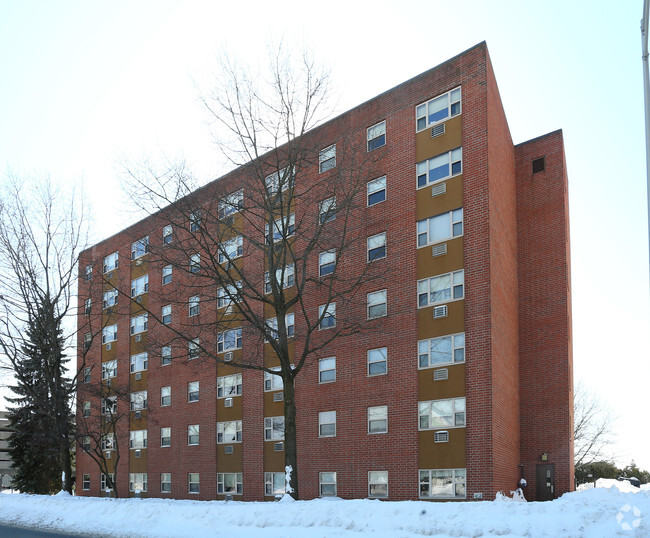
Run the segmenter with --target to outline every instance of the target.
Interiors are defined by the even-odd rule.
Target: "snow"
[[[212,536],[218,531],[219,535],[273,538],[299,537],[303,538],[358,537],[365,534],[378,538],[402,538],[426,536],[452,537],[580,537],[600,537],[623,536],[650,537],[650,490],[635,488],[636,493],[620,491],[617,487],[599,488],[570,493],[550,502],[512,502],[494,501],[437,503],[421,501],[385,502],[374,500],[316,500],[285,503],[267,503],[231,501],[195,501],[155,499],[112,499],[68,496],[0,495],[0,523],[38,527],[70,533],[99,534],[103,536],[182,537]]]

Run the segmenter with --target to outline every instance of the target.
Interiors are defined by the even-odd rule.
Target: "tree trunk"
[[[63,490],[68,492],[68,493],[72,494],[72,481],[71,476],[72,472],[71,468],[70,449],[68,443],[60,442],[59,445],[59,451],[62,471],[64,472],[64,478],[62,486]]]
[[[293,376],[289,375],[283,380],[284,386],[284,409],[285,429],[284,434],[285,462],[285,466],[291,466],[291,476],[290,485],[293,490],[291,495],[295,500],[299,500],[297,453],[296,404],[295,406],[294,380]]]

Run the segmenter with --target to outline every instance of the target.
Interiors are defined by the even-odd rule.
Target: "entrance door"
[[[554,496],[554,464],[538,464],[536,470],[536,501],[544,501],[553,500]]]

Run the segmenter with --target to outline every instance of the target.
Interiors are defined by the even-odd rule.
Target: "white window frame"
[[[423,161],[416,164],[416,186],[418,190],[428,187],[452,177],[455,177],[463,173],[463,163],[462,146],[461,146]],[[441,168],[446,165],[447,167],[447,174],[431,179],[431,171]],[[444,164],[436,166],[435,165],[446,160]],[[424,181],[420,180],[424,177]]]
[[[167,265],[162,268],[162,285],[165,285],[171,283],[173,279],[173,266],[170,264],[171,265]]]
[[[130,319],[130,332],[131,336],[142,333],[147,331],[148,325],[148,313],[145,313],[138,316],[135,316]]]
[[[149,253],[149,236],[146,236],[132,243],[131,248],[131,260],[137,259]]]
[[[372,377],[380,375],[387,375],[387,347],[383,347],[381,348],[376,348],[368,350],[367,355],[368,373],[368,377]],[[384,363],[385,367],[383,372],[371,373],[372,365]],[[374,358],[378,355],[384,357],[380,359]]]
[[[148,292],[149,286],[149,282],[148,273],[131,281],[131,297],[134,298],[138,297]]]
[[[318,378],[320,384],[327,383],[331,383],[336,381],[336,356],[324,358],[319,360]],[[333,376],[330,378],[328,377]]]
[[[221,264],[235,260],[243,255],[243,236],[239,235],[232,238],[222,244],[219,249],[218,258],[219,263]]]
[[[171,346],[162,346],[161,349],[161,364],[162,366],[171,364],[172,356]]]
[[[173,229],[172,225],[167,225],[163,227],[162,234],[162,241],[163,245],[170,244],[173,240]]]
[[[85,276],[84,274],[85,281],[89,281],[92,280],[92,265],[86,265],[85,268]]]
[[[324,330],[336,327],[336,303],[332,302],[327,305],[323,305],[319,306],[319,330]]]
[[[319,173],[325,172],[336,167],[336,144],[333,144],[324,148],[319,151]]]
[[[201,258],[200,253],[195,253],[190,256],[189,261],[189,272],[194,274],[198,274],[200,271],[201,262]]]
[[[227,421],[217,422],[217,444],[225,444],[242,443],[242,420],[233,420],[231,421]]]
[[[171,427],[161,427],[160,430],[160,447],[162,448],[171,446]]]
[[[376,260],[385,259],[387,256],[387,247],[386,232],[382,232],[367,238],[367,262],[369,263]],[[383,254],[380,253],[381,249],[383,249]]]
[[[91,487],[91,481],[90,474],[83,474],[82,479],[82,490],[87,491],[89,491]]]
[[[193,360],[198,358],[200,354],[200,338],[194,338],[188,342],[188,360]]]
[[[281,376],[264,371],[264,392],[271,392],[276,391],[283,390],[283,380]],[[281,367],[274,367],[270,370],[276,371],[280,371]]]
[[[101,436],[101,449],[104,450],[112,450],[115,446],[115,437],[113,433],[107,433]]]
[[[319,438],[336,437],[336,411],[329,411],[319,412]],[[323,433],[324,427],[330,426],[333,425],[333,433]]]
[[[115,414],[117,411],[117,396],[110,396],[101,399],[101,414],[104,415]]]
[[[119,293],[117,289],[111,289],[103,293],[103,309],[106,309],[116,305],[118,302]]]
[[[294,264],[289,264],[275,270],[275,280],[278,285],[282,282],[282,287],[286,289],[294,286],[295,282],[295,268]],[[272,292],[272,288],[270,280],[270,272],[266,271],[264,275],[264,288],[265,294],[269,294]]]
[[[103,273],[106,274],[118,268],[119,264],[119,257],[118,252],[113,252],[104,258],[103,267]]]
[[[129,449],[143,449],[147,448],[147,432],[146,428],[141,430],[131,430],[129,433]]]
[[[188,473],[188,494],[200,494],[200,473]]]
[[[201,209],[191,213],[189,219],[189,229],[191,233],[195,232],[200,230],[202,219]]]
[[[464,270],[460,270],[441,274],[426,278],[418,281],[417,285],[418,293],[418,308],[426,308],[438,304],[447,303],[464,299]],[[449,277],[449,287],[437,289],[432,287],[436,282],[437,279],[443,279]],[[449,297],[446,296],[446,290],[449,290]],[[437,295],[432,299],[432,293]]]
[[[217,473],[217,495],[241,495],[243,491],[242,473]],[[229,481],[234,480],[234,489],[226,490],[226,478]]]
[[[264,417],[264,441],[279,441],[284,440],[284,427],[285,425],[284,416],[277,416],[273,417]]]
[[[188,317],[194,317],[199,315],[200,311],[200,296],[196,295],[189,298],[188,305]]]
[[[107,486],[107,478],[106,474],[102,473],[100,475],[100,491],[105,491],[108,489]],[[115,482],[114,473],[109,473],[110,481],[114,486]]]
[[[237,281],[235,285],[229,284],[225,287],[218,288],[217,293],[217,307],[222,308],[230,306],[235,303],[239,302],[240,298],[240,292],[242,285],[241,281]]]
[[[172,306],[173,305],[169,304],[168,305],[164,305],[161,310],[161,320],[162,324],[167,325],[171,324],[172,320]]]
[[[423,499],[430,499],[434,498],[445,499],[462,499],[466,498],[467,484],[467,476],[466,469],[421,469],[418,474],[419,478],[419,497]],[[454,495],[437,494],[433,494],[431,481],[434,473],[443,473],[447,474],[451,473],[451,485],[454,492]],[[456,493],[459,486],[462,487],[463,494],[459,495]],[[427,485],[426,490],[429,494],[423,494],[423,485]]]
[[[167,493],[171,493],[171,488],[172,484],[171,473],[162,473],[160,474],[161,478],[161,486],[160,490],[161,494]]]
[[[372,180],[367,183],[367,206],[371,207],[387,200],[387,176],[383,176],[379,177]],[[383,199],[376,201],[371,202],[371,196],[379,193],[383,191],[384,193]]]
[[[117,360],[116,359],[102,363],[102,380],[114,378],[117,376]]]
[[[242,395],[242,373],[230,374],[232,375],[222,376],[217,378],[217,399],[234,397]]]
[[[199,401],[200,395],[200,381],[192,381],[188,382],[187,389],[187,402],[194,402]]]
[[[90,298],[84,300],[84,313],[85,315],[89,315],[91,313],[92,307],[92,299]]]
[[[286,240],[295,234],[295,214],[292,213],[286,217],[274,220],[273,225],[273,230],[272,237],[269,228],[269,223],[266,223],[265,228],[265,234],[268,244],[275,243]]]
[[[265,492],[265,496],[275,496],[284,495],[286,491],[286,478],[284,472],[264,472]]]
[[[336,219],[336,196],[325,199],[319,202],[319,224],[322,225],[328,222],[330,222]]]
[[[367,151],[369,152],[384,146],[386,145],[387,138],[386,135],[386,119],[367,128]],[[376,140],[380,141],[376,144],[372,144],[370,143]]]
[[[418,402],[418,431],[425,431],[456,428],[462,428],[466,427],[466,397],[452,398],[435,400],[423,401]],[[446,404],[451,404],[450,415],[438,413],[434,417],[435,407]]]
[[[107,344],[113,342],[117,340],[117,324],[112,324],[114,325],[107,326],[102,329],[102,345]]]
[[[130,373],[134,373],[139,372],[146,371],[148,366],[148,352],[143,352],[130,356]]]
[[[443,366],[465,363],[465,332],[428,339],[418,341],[418,369],[426,369]],[[437,344],[442,344],[448,340],[450,347],[449,359],[436,362],[432,362],[431,355],[431,351]],[[423,358],[426,358],[426,364],[423,364]],[[442,355],[447,353],[437,351]],[[461,360],[456,360],[458,356]]]
[[[198,446],[200,443],[200,424],[194,424],[188,425],[187,432],[187,446]]]
[[[319,472],[319,495],[322,497],[333,496],[337,495],[337,472]],[[325,490],[328,487],[334,489],[329,489]]]
[[[367,294],[367,319],[375,319],[387,316],[387,289],[371,292]]]
[[[139,411],[147,409],[147,391],[130,392],[130,411]]]
[[[129,491],[133,492],[137,490],[144,492],[147,492],[148,483],[147,482],[147,473],[129,473]]]
[[[218,204],[218,213],[220,220],[243,209],[243,189],[240,189],[221,198]]]
[[[90,383],[92,379],[92,367],[84,367],[83,376],[83,383]]]
[[[417,248],[421,248],[443,242],[463,235],[463,207],[418,221],[416,229],[417,243]],[[433,239],[432,236],[432,227],[438,225],[447,226],[446,235]]]
[[[369,435],[382,434],[388,433],[388,405],[383,405],[381,406],[371,406],[367,408],[367,432]],[[384,428],[380,428],[383,422]]]
[[[242,338],[242,329],[240,326],[239,328],[231,329],[218,333],[217,348],[217,352],[219,353],[241,349],[243,341]],[[230,346],[232,342],[232,336],[234,332],[234,347],[226,347],[226,345]]]
[[[461,87],[459,86],[416,106],[415,108],[416,122],[416,132],[420,132],[437,124],[442,123],[453,117],[462,114],[462,96]],[[446,115],[439,118],[431,120],[429,112],[429,105],[439,101],[442,104],[446,99],[446,108],[440,108],[439,111],[446,110]],[[455,107],[456,103],[459,106]]]
[[[295,315],[292,313],[285,315],[285,325],[288,339],[295,336]],[[278,327],[277,318],[271,318],[264,321],[272,339],[277,340],[278,336]],[[265,341],[269,342],[268,335],[265,335]]]
[[[272,173],[265,177],[265,185],[268,196],[272,196],[279,191],[280,182],[282,183],[282,187],[281,191],[284,191],[294,184],[295,180],[294,172],[292,167],[288,167]]]
[[[330,275],[334,273],[336,268],[336,251],[334,249],[326,251],[319,253],[319,277]]]
[[[82,405],[82,413],[83,417],[87,418],[90,417],[91,413],[91,402],[89,401],[84,401]]]
[[[161,397],[160,406],[162,407],[171,406],[172,401],[171,396],[171,386],[164,386],[162,387],[161,388]]]
[[[368,471],[368,498],[388,498],[388,471]],[[379,493],[373,490],[373,486],[378,486],[383,490],[385,486],[385,492]]]

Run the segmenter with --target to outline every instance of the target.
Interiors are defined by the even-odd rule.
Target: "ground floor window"
[[[268,472],[264,473],[265,483],[265,495],[269,496],[278,495],[283,495],[285,492],[285,473],[281,472]]]
[[[188,481],[189,485],[188,489],[189,493],[199,493],[199,474],[197,473],[189,473],[188,476]]]
[[[420,498],[466,498],[466,469],[437,469],[435,470],[419,470]]]
[[[218,478],[217,491],[218,494],[222,494],[241,495],[243,490],[242,481],[242,473],[218,473],[217,478]]]
[[[319,472],[319,488],[321,496],[336,496],[337,490],[337,483],[336,472]]]
[[[388,497],[388,471],[370,471],[368,474],[368,495],[372,498],[381,498]]]
[[[147,473],[129,473],[129,491],[133,492],[136,491],[140,491],[147,492]]]
[[[171,491],[171,473],[161,473],[161,493],[170,493]]]
[[[107,475],[103,473],[100,476],[100,487],[101,491],[105,491],[109,486],[109,480],[107,480]],[[114,473],[110,473],[108,476],[110,477],[110,487],[111,489],[114,485]]]
[[[83,490],[85,491],[90,490],[90,474],[83,474],[82,487]]]

